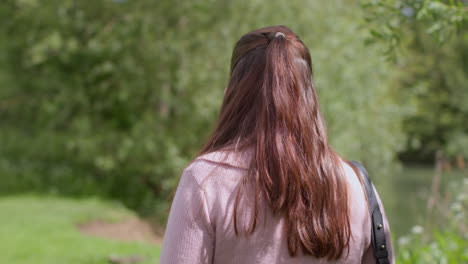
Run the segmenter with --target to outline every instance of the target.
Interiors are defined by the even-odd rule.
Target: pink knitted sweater
[[[173,201],[164,238],[162,251],[160,259],[160,264],[186,264],[197,263],[234,264],[263,263],[267,264],[282,263],[304,264],[321,263],[375,263],[371,246],[371,225],[366,203],[364,191],[355,173],[346,163],[342,163],[349,186],[350,220],[352,234],[348,256],[346,250],[343,258],[337,261],[330,261],[302,255],[290,257],[288,251],[283,219],[279,216],[274,216],[263,202],[259,201],[260,205],[258,225],[253,234],[235,236],[232,219],[236,192],[240,179],[245,175],[253,152],[248,150],[241,153],[218,151],[203,155],[197,158],[184,170]],[[243,209],[242,204],[250,204],[248,193],[238,207],[238,226],[240,231],[245,230],[252,216],[251,209]],[[391,263],[394,263],[393,251],[388,222],[383,206],[376,192],[383,213],[387,245],[389,251]]]

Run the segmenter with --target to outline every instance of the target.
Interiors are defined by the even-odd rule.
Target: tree
[[[408,149],[402,157],[408,160],[432,160],[435,152],[443,149],[448,156],[462,155],[468,158],[468,128],[466,120],[468,116],[468,84],[466,62],[468,58],[468,40],[467,29],[468,13],[464,1],[412,0],[400,1],[390,0],[388,1],[368,1],[363,4],[367,14],[366,19],[370,24],[371,41],[380,41],[386,45],[385,54],[394,61],[396,67],[400,69],[400,73],[394,84],[394,89],[399,91],[401,103],[412,106],[411,114],[404,120],[404,129],[408,136]]]
[[[320,102],[326,117],[332,144],[344,157],[364,161],[371,171],[389,172],[394,163],[394,155],[402,146],[400,123],[403,112],[399,109],[389,85],[393,72],[379,54],[379,47],[366,47],[361,40],[367,32],[356,23],[362,15],[357,2],[342,3],[336,0],[319,3],[305,0],[292,3],[257,1],[150,1],[95,1],[51,0],[44,2],[29,0],[7,0],[0,8],[3,20],[0,24],[0,42],[7,54],[0,61],[0,80],[3,84],[0,93],[0,137],[2,141],[0,173],[4,179],[3,192],[32,189],[78,195],[97,194],[122,200],[127,206],[146,212],[163,215],[183,167],[194,157],[213,127],[228,78],[230,56],[235,42],[246,32],[265,25],[285,24],[297,32],[311,49]]]

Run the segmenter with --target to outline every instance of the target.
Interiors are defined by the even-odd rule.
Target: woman
[[[338,156],[328,145],[324,122],[320,112],[316,90],[313,82],[311,58],[307,48],[294,32],[283,26],[276,26],[256,30],[245,35],[237,42],[232,55],[230,80],[225,93],[217,128],[200,153],[184,171],[173,201],[163,244],[161,263],[223,263],[375,263],[371,241],[371,224],[362,182],[349,163]],[[383,211],[386,241],[390,261],[394,264],[393,253],[387,219]]]

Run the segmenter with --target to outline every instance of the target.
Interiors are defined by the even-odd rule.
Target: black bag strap
[[[361,176],[365,186],[367,196],[369,211],[371,218],[372,229],[371,232],[372,243],[374,251],[374,255],[376,258],[376,264],[390,264],[388,257],[387,245],[386,243],[384,227],[383,218],[376,196],[374,192],[373,185],[368,174],[366,170],[359,162],[355,161],[350,161],[358,170]]]

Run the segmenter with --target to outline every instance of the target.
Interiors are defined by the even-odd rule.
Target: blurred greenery
[[[437,208],[431,217],[430,224],[434,225],[437,227],[426,228],[419,226],[415,226],[410,233],[399,238],[397,242],[398,250],[398,263],[408,264],[431,263],[468,263],[468,236],[466,219],[466,215],[468,211],[468,176],[463,179],[453,180],[444,193],[446,198],[440,201]]]
[[[389,56],[394,58],[395,52],[399,51],[405,42],[405,38],[410,37],[417,30],[425,35],[430,36],[433,41],[441,45],[450,40],[453,35],[459,35],[467,29],[465,27],[468,20],[468,15],[466,11],[466,1],[452,0],[445,1],[437,0],[366,0],[361,2],[362,7],[367,11],[365,14],[365,20],[372,36],[386,44],[386,48],[385,53]]]
[[[426,161],[433,159],[433,154],[438,150],[443,150],[447,156],[454,157],[458,154],[468,158],[468,122],[466,122],[468,115],[468,17],[467,1],[412,0],[387,0],[383,1],[364,1],[362,5],[367,12],[365,16],[372,37],[366,40],[371,43],[376,41],[385,45],[383,51],[386,56],[394,61],[395,66],[399,72],[393,85],[398,92],[401,103],[411,107],[410,114],[403,119],[403,130],[407,136],[408,142],[403,156],[404,160]]]
[[[398,105],[390,85],[394,71],[379,53],[378,46],[365,46],[362,40],[368,32],[354,21],[361,21],[362,13],[358,3],[344,5],[339,1],[301,1],[293,3],[273,2],[265,9],[261,1],[180,1],[176,8],[168,1],[52,1],[45,2],[8,0],[2,6],[1,12],[10,16],[1,26],[3,50],[7,51],[3,60],[3,83],[0,102],[0,135],[4,143],[0,151],[0,171],[5,183],[0,191],[5,192],[32,189],[76,195],[99,194],[124,201],[126,205],[143,213],[163,214],[165,207],[160,205],[167,200],[174,188],[181,170],[203,143],[213,126],[227,80],[230,55],[236,40],[244,33],[258,27],[275,24],[289,24],[304,40],[311,49],[316,79],[333,146],[346,157],[364,161],[369,168],[387,176],[395,158],[395,153],[404,147],[400,121],[406,110]],[[280,14],[271,10],[283,10]]]
[[[433,172],[429,169],[401,170],[401,163],[424,162],[426,167],[433,163],[436,152],[442,153],[446,162],[457,160],[459,167],[468,157],[468,66],[467,2],[459,0],[418,0],[282,1],[248,0],[229,1],[109,0],[96,1],[86,0],[3,0],[0,6],[0,151],[0,195],[34,192],[75,197],[97,196],[119,201],[141,215],[156,217],[162,224],[167,216],[167,209],[182,170],[205,142],[214,125],[228,79],[231,52],[236,41],[245,33],[259,27],[284,24],[297,33],[311,50],[314,75],[332,146],[345,158],[363,161],[389,206],[389,214],[398,227],[397,236],[401,236],[425,214],[420,211],[410,212],[408,200],[425,200],[418,192],[430,183]],[[401,220],[402,215],[411,219]]]
[[[66,199],[52,196],[48,197],[32,195],[0,197],[0,217],[2,221],[0,228],[0,263],[40,264],[60,264],[64,263],[75,264],[101,264],[108,263],[109,255],[121,256],[138,255],[145,258],[145,262],[139,263],[157,263],[161,247],[137,242],[124,242],[88,236],[80,233],[76,228],[77,224],[90,220],[100,220],[115,221],[135,217],[134,213],[124,208],[120,205],[90,198],[84,199]]]
[[[397,239],[404,236],[410,232],[414,225],[425,225],[427,216],[427,206],[430,195],[431,197],[432,179],[434,172],[433,168],[426,165],[412,165],[404,167],[401,171],[396,172],[390,177],[381,180],[375,185],[383,202],[391,226],[391,230],[394,238]],[[454,183],[459,183],[464,177],[468,177],[468,171],[464,170],[453,170],[442,174],[439,190],[442,193],[447,193],[451,190],[450,185]],[[451,195],[456,197],[456,194]]]

